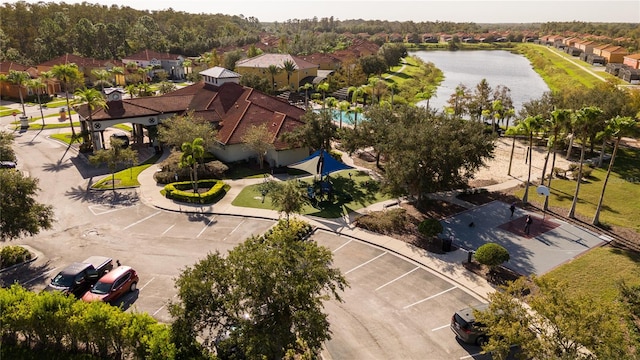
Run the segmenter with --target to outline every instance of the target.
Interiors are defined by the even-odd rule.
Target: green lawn
[[[44,129],[70,128],[68,120],[64,122],[57,123],[51,124],[45,124]],[[30,123],[28,130],[42,130],[43,128],[41,122],[38,122],[34,120],[34,121]],[[80,127],[80,122],[73,122],[74,127]],[[15,130],[20,130],[20,125],[18,124],[15,128]]]
[[[113,175],[108,175],[91,186],[94,189],[108,190],[113,188],[111,180],[115,180],[115,189],[121,188],[136,187],[140,185],[137,179],[140,173],[152,165],[160,158],[160,155],[155,155],[143,163],[139,165],[117,172]]]
[[[71,142],[72,134],[70,133],[63,133],[59,134],[53,134],[49,136],[52,138],[58,140],[67,144],[70,144]],[[81,138],[77,138],[79,139],[75,142],[82,143],[83,141],[83,139]]]
[[[594,249],[564,265],[556,268],[543,276],[553,278],[560,282],[568,289],[569,293],[578,296],[587,296],[599,301],[610,303],[615,300],[619,292],[617,287],[620,281],[624,281],[629,285],[640,285],[640,255],[614,248],[604,247]]]
[[[601,213],[600,219],[603,224],[631,228],[640,233],[640,202],[634,200],[640,198],[640,167],[636,166],[640,163],[640,150],[636,149],[620,148],[614,166],[614,171],[609,179]],[[604,179],[606,175],[606,169],[594,169],[590,177],[581,184],[578,203],[576,209],[577,213],[589,219],[593,218],[601,192]],[[569,211],[575,192],[576,182],[572,180],[566,180],[553,178],[549,200],[549,206],[563,208]],[[544,199],[533,192],[529,198],[530,202],[541,206]],[[524,189],[517,191],[518,196],[522,197]]]
[[[567,54],[562,53],[553,48],[548,47],[535,44],[519,44],[516,48],[517,52],[523,54],[533,65],[536,72],[540,75],[552,91],[560,91],[577,86],[584,86],[590,88],[603,81],[589,72],[573,63],[570,59],[576,60]],[[588,68],[592,66],[587,63],[577,60],[575,61]],[[599,75],[608,79],[610,78],[605,72],[598,72]]]
[[[378,191],[378,184],[371,180],[367,173],[355,170],[346,170],[335,173],[330,176],[333,187],[334,194],[333,201],[323,200],[313,204],[315,206],[306,206],[301,213],[304,215],[309,215],[326,218],[335,218],[340,217],[347,213],[363,208],[375,203],[386,200],[391,199],[391,197],[383,194]],[[252,185],[244,188],[237,197],[233,200],[232,204],[237,206],[266,209],[274,209],[267,194],[263,203],[259,185]],[[312,184],[314,177],[308,177],[301,180],[308,184]],[[348,178],[351,171],[352,177]],[[299,181],[296,179],[290,181]]]

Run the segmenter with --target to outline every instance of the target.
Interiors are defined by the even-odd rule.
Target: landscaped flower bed
[[[202,180],[198,181],[198,189],[206,189],[206,191],[195,193],[193,190],[192,182],[188,181],[171,183],[166,185],[162,191],[163,195],[171,199],[184,202],[206,204],[214,203],[226,194],[229,186],[220,180]]]

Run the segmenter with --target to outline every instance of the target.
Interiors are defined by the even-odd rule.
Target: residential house
[[[226,162],[245,161],[257,156],[243,144],[242,138],[252,126],[266,125],[274,148],[267,153],[265,160],[273,167],[285,166],[303,159],[310,153],[307,147],[293,147],[282,141],[281,135],[304,125],[301,118],[305,111],[284,101],[256,90],[239,84],[239,74],[220,68],[212,68],[202,72],[204,80],[194,84],[161,96],[124,99],[122,89],[106,91],[108,108],[94,110],[92,117],[95,137],[101,147],[104,142],[103,133],[105,129],[124,122],[134,124],[134,132],[141,135],[144,127],[156,126],[174,115],[181,115],[193,110],[194,116],[207,120],[217,129],[216,146],[209,150],[220,160]],[[84,129],[88,126],[89,109],[85,104],[77,107]]]
[[[575,43],[575,47],[582,51],[582,53],[586,55],[594,53],[593,52],[593,48],[599,44],[595,42],[587,40],[583,40],[581,41],[576,41]]]
[[[59,65],[75,64],[78,68],[80,72],[85,78],[85,82],[89,84],[97,80],[93,74],[92,75],[93,70],[110,70],[114,67],[124,67],[123,62],[116,60],[99,60],[91,58],[87,58],[72,54],[65,54],[37,65],[36,68],[38,73],[52,70],[54,66]],[[114,77],[116,84],[123,85],[116,80],[118,79]]]
[[[273,75],[274,89],[289,88],[297,89],[305,78],[315,78],[318,74],[319,65],[310,62],[298,57],[287,54],[263,54],[255,57],[238,61],[235,69],[239,74],[244,75],[252,74],[271,79],[271,74],[268,69],[270,65],[274,65],[280,69],[278,73]],[[295,67],[294,73],[289,74],[283,70],[284,63],[288,61],[292,62]]]
[[[310,63],[318,65],[318,70],[336,70],[340,68],[342,62],[339,58],[332,54],[324,53],[316,53],[308,55],[300,56],[300,58]]]
[[[23,86],[21,90],[18,86],[6,81],[0,81],[0,96],[3,98],[7,98],[20,99],[20,90],[23,97],[32,94],[32,89]],[[31,78],[37,78],[37,71],[34,67],[29,67],[13,62],[0,62],[0,75],[8,75],[12,71],[16,71],[27,72]]]
[[[625,55],[628,55],[628,51],[624,48],[620,46],[613,45],[600,50],[600,55],[605,58],[608,63],[623,63]]]
[[[640,53],[633,53],[635,54],[631,54],[623,56],[623,64],[631,68],[632,69],[640,69]]]
[[[186,71],[182,64],[186,58],[186,57],[182,55],[158,52],[150,50],[144,50],[121,59],[124,64],[134,63],[140,68],[151,67],[156,70],[162,69],[167,72],[169,80],[175,80],[184,79]],[[154,72],[153,70],[149,72],[152,77]]]

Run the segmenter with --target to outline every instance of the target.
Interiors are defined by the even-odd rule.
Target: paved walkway
[[[462,266],[462,262],[467,260],[468,253],[463,250],[458,250],[444,254],[434,254],[396,239],[366,231],[354,226],[353,221],[358,215],[373,211],[380,211],[397,202],[397,199],[374,204],[367,208],[358,210],[343,218],[329,219],[305,216],[305,220],[317,228],[341,234],[377,246],[418,263],[441,274],[457,284],[473,293],[479,298],[486,299],[488,294],[494,291],[493,287],[482,278],[468,271]],[[278,220],[280,215],[275,211],[271,210],[239,207],[232,204],[233,199],[240,193],[244,186],[260,183],[264,179],[225,180],[231,187],[228,193],[217,203],[210,205],[202,205],[178,203],[161,195],[162,186],[157,184],[152,175],[159,170],[159,165],[153,165],[141,173],[138,178],[141,185],[139,189],[141,201],[147,205],[168,211],[201,213],[206,214],[218,214]]]

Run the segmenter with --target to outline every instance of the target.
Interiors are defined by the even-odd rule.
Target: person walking
[[[511,215],[510,218],[513,218],[516,207],[515,208],[515,203],[512,203],[510,206],[510,211]]]
[[[530,215],[527,215],[525,222],[524,230],[525,234],[529,235],[530,233],[530,228],[533,221]]]

